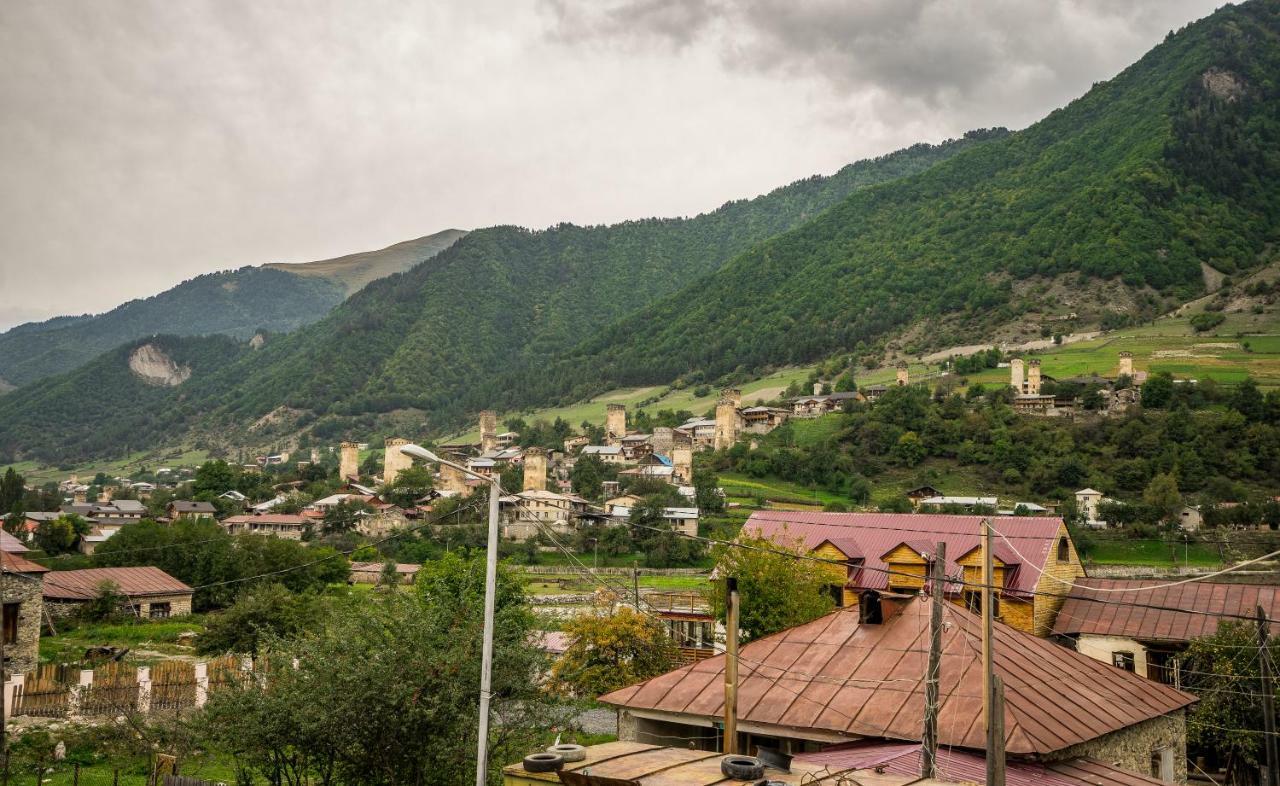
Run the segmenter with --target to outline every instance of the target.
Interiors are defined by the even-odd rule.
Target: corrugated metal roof
[[[744,721],[801,730],[903,740],[919,740],[929,625],[929,598],[912,598],[902,611],[879,625],[859,625],[857,608],[838,610],[815,621],[744,645],[740,654],[739,718]],[[1017,755],[1054,752],[1187,706],[1195,697],[999,623],[995,628],[995,669],[1006,685],[1006,750]],[[941,667],[939,730],[941,744],[980,749],[986,744],[981,721],[980,618],[950,602],[944,605],[943,657]],[[719,717],[723,710],[723,673],[725,658],[723,654],[600,697],[603,703],[705,718]]]
[[[44,598],[68,600],[89,600],[98,597],[100,585],[104,582],[113,582],[120,593],[129,596],[163,595],[189,593],[193,591],[189,586],[156,567],[146,566],[142,567],[123,567],[101,568],[61,571],[51,571],[44,577]]]
[[[26,553],[29,549],[19,540],[7,531],[0,529],[0,551],[5,553],[16,554]],[[57,518],[62,513],[56,513],[53,518]],[[32,514],[27,514],[29,518]]]
[[[264,513],[262,514],[250,514],[231,516],[222,521],[222,525],[248,523],[288,524],[301,526],[307,524],[310,520],[303,516],[294,514],[278,514]]]
[[[1006,763],[1006,786],[1168,786],[1164,782],[1096,761],[1082,758],[1046,764],[1013,760]],[[882,769],[887,772],[905,775],[919,774],[921,767],[921,745],[890,743],[876,741],[860,741],[834,746],[822,751],[797,754],[793,761],[801,764],[826,766],[832,769]],[[938,750],[938,771],[940,780],[971,783],[984,783],[986,778],[986,760],[984,754],[943,748]]]
[[[981,522],[986,517],[975,515],[862,513],[834,513],[803,511],[757,511],[752,514],[742,529],[743,535],[757,535],[789,547],[799,542],[805,551],[811,550],[825,540],[850,539],[856,542],[865,556],[865,570],[858,571],[858,587],[877,589],[887,588],[886,566],[881,557],[903,542],[946,543],[948,559],[947,574],[952,577],[960,570],[954,561],[980,545]],[[1023,593],[1033,592],[1041,570],[1053,552],[1063,520],[1056,517],[989,517],[995,530],[1013,539],[1017,549],[1031,564],[1030,569],[1006,572],[1006,590]],[[997,540],[992,552],[1010,565],[1021,561],[1003,541]]]
[[[1223,618],[1215,615],[1254,615],[1260,603],[1271,619],[1280,614],[1280,586],[1194,582],[1169,586],[1170,582],[1155,580],[1084,579],[1077,580],[1056,619],[1054,632],[1065,635],[1086,634],[1118,636],[1155,641],[1185,642],[1200,636],[1214,634]],[[1154,586],[1162,587],[1156,590],[1121,592],[1094,592],[1089,590],[1134,590]],[[1144,604],[1164,609],[1143,608]],[[1103,599],[1113,602],[1099,603],[1096,599]]]
[[[0,552],[2,558],[3,570],[7,572],[22,573],[48,573],[49,569],[10,551]]]

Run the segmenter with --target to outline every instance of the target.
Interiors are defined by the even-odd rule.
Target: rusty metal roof
[[[0,529],[0,550],[6,553],[15,554],[25,553],[29,550],[21,541],[7,531]]]
[[[927,661],[929,598],[917,597],[881,625],[860,625],[857,608],[841,609],[807,624],[751,642],[740,650],[739,718],[745,721],[793,731],[918,741],[924,702],[922,681]],[[1196,699],[1191,695],[1116,668],[1049,641],[996,624],[994,667],[1006,684],[1006,749],[1013,754],[1047,754],[1185,707]],[[954,604],[944,604],[943,656],[941,666],[939,730],[941,744],[979,749],[986,745],[981,720],[980,618]],[[723,654],[600,697],[602,702],[622,707],[710,719],[723,715]]]
[[[121,594],[131,597],[193,593],[192,588],[157,567],[119,567],[58,571],[51,571],[44,577],[44,598],[58,600],[90,600],[99,596],[99,588],[104,581],[114,583]]]
[[[854,540],[865,557],[864,569],[857,573],[857,587],[883,590],[887,585],[888,575],[882,557],[903,543],[929,544],[929,553],[933,552],[938,542],[947,542],[947,576],[955,576],[960,571],[955,561],[980,545],[981,522],[988,517],[994,529],[1012,540],[1018,550],[1032,565],[1006,572],[1006,591],[1030,594],[1034,589],[1041,570],[1054,552],[1062,521],[1059,517],[953,515],[939,514],[836,513],[801,511],[755,511],[743,526],[742,534],[761,536],[790,547],[798,541],[808,552],[825,540]],[[1022,561],[1002,541],[998,540],[992,552],[1011,566]]]
[[[1084,579],[1077,580],[1056,619],[1054,632],[1063,635],[1088,634],[1118,636],[1155,641],[1184,642],[1200,636],[1214,634],[1223,618],[1215,615],[1253,615],[1260,604],[1271,619],[1280,614],[1280,586],[1195,582],[1167,586],[1170,582],[1153,580]],[[1156,610],[1123,603],[1166,607]],[[1157,590],[1136,591],[1141,587],[1161,586]],[[1133,590],[1095,592],[1099,590]]]
[[[3,558],[2,563],[4,572],[17,573],[48,573],[49,569],[17,554],[8,551],[0,552]]]
[[[1160,780],[1129,772],[1095,760],[1080,758],[1046,764],[1014,760],[1006,763],[1006,786],[1168,786]],[[867,741],[841,744],[818,752],[799,753],[792,763],[825,766],[833,770],[848,769],[880,769],[887,773],[914,775],[921,771],[921,745]],[[940,780],[968,783],[984,783],[986,778],[986,762],[984,753],[942,748],[938,750],[938,771]]]

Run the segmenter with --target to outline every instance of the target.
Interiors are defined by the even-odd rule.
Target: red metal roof
[[[740,653],[739,718],[745,721],[788,729],[902,740],[919,740],[923,703],[922,677],[926,669],[930,599],[914,597],[901,612],[878,625],[860,625],[857,608],[838,610],[815,621],[744,645]],[[1196,699],[1191,695],[1116,668],[1049,641],[996,624],[994,667],[1006,684],[1006,749],[1015,754],[1047,754],[1185,707]],[[979,749],[986,745],[981,720],[980,618],[954,604],[944,604],[943,656],[941,666],[939,733],[942,744]],[[704,718],[721,717],[723,710],[723,673],[726,656],[720,655],[600,697],[605,704]]]
[[[7,531],[0,529],[0,551],[13,554],[24,553],[29,550],[23,543]]]
[[[1271,620],[1280,614],[1280,586],[1197,582],[1167,586],[1170,582],[1155,580],[1085,579],[1077,580],[1056,619],[1054,632],[1065,635],[1088,634],[1117,636],[1156,641],[1184,642],[1200,636],[1214,634],[1223,618],[1215,615],[1255,615],[1258,604],[1262,606]],[[1122,604],[1139,604],[1166,608],[1154,609]],[[1135,591],[1142,587],[1160,586],[1157,590]],[[1092,590],[1131,590],[1117,592]],[[1097,598],[1112,602],[1099,603]]]
[[[193,592],[192,588],[158,568],[148,566],[100,568],[49,572],[44,579],[44,597],[49,599],[66,600],[90,600],[99,596],[99,586],[104,582],[114,582],[121,594],[132,597],[136,596],[182,594]]]
[[[6,572],[21,573],[44,573],[49,572],[49,569],[15,553],[5,551],[0,553],[3,558],[3,569]]]
[[[222,524],[260,523],[296,525],[300,526],[310,523],[310,519],[300,515],[292,514],[282,514],[264,513],[262,514],[247,514],[232,516],[223,520]]]
[[[758,511],[753,513],[743,527],[742,534],[760,536],[789,547],[799,542],[805,551],[811,550],[825,540],[855,540],[865,558],[864,569],[857,574],[857,586],[881,590],[887,586],[888,575],[882,557],[900,544],[928,545],[931,554],[938,542],[945,542],[948,556],[947,574],[952,577],[960,571],[955,561],[980,545],[981,522],[987,517],[972,515],[861,513],[835,513],[800,511]],[[1006,591],[1028,593],[1034,590],[1040,573],[1055,548],[1062,522],[1059,517],[989,517],[994,529],[1010,538],[1018,551],[1031,565],[1006,572]],[[992,551],[1009,566],[1023,562],[1006,543],[997,539]]]
[[[1095,760],[1080,758],[1045,764],[1013,760],[1006,763],[1006,786],[1168,786],[1160,780],[1129,772]],[[833,770],[881,768],[885,772],[916,776],[921,770],[921,745],[864,741],[836,745],[822,751],[797,754],[793,761],[808,765],[824,766]],[[984,754],[940,747],[938,751],[938,780],[966,783],[984,783],[986,779],[986,762]]]

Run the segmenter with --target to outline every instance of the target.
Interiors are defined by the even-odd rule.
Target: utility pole
[[[921,778],[936,778],[938,773],[937,760],[938,732],[939,689],[942,631],[942,617],[945,588],[944,584],[946,552],[946,542],[938,542],[932,567],[932,598],[930,628],[930,645],[927,671],[925,679],[925,709],[922,742],[923,748]]]
[[[983,723],[989,742],[992,716],[991,697],[992,693],[991,680],[993,670],[992,647],[992,581],[993,573],[991,547],[991,529],[989,520],[985,518],[981,521],[982,535],[981,611],[982,615],[981,630],[981,649],[983,669]]]
[[[726,577],[726,645],[724,719],[724,754],[737,754],[738,673],[738,636],[739,598],[736,577]]]
[[[638,569],[633,565],[633,580],[634,602],[635,609],[638,613],[640,610],[640,595],[638,585]]]
[[[1263,608],[1261,604],[1256,607],[1262,701],[1264,726],[1264,744],[1266,773],[1265,780],[1266,786],[1280,786],[1280,773],[1277,769],[1280,764],[1280,758],[1277,754],[1277,744],[1271,668],[1269,649],[1269,623]]]
[[[990,698],[993,714],[988,736],[986,758],[987,779],[986,786],[1005,786],[1006,767],[1004,738],[1005,734],[1004,719],[1004,688],[1002,679],[997,675],[992,675],[992,694]]]

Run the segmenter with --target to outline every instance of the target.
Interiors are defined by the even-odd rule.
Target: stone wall
[[[1172,782],[1185,785],[1187,778],[1185,712],[1179,710],[1062,750],[1052,755],[1052,760],[1061,760],[1079,757],[1093,758],[1139,775],[1152,776],[1152,756],[1160,752],[1171,770]]]
[[[5,647],[5,668],[10,673],[32,670],[38,661],[38,648],[43,610],[43,582],[38,576],[29,574],[4,574],[0,579],[0,591],[4,604],[18,604],[17,642]]]
[[[407,439],[399,438],[389,438],[384,442],[385,447],[383,471],[383,485],[390,485],[394,483],[400,472],[412,465],[413,459],[401,451],[401,447],[410,444]]]

